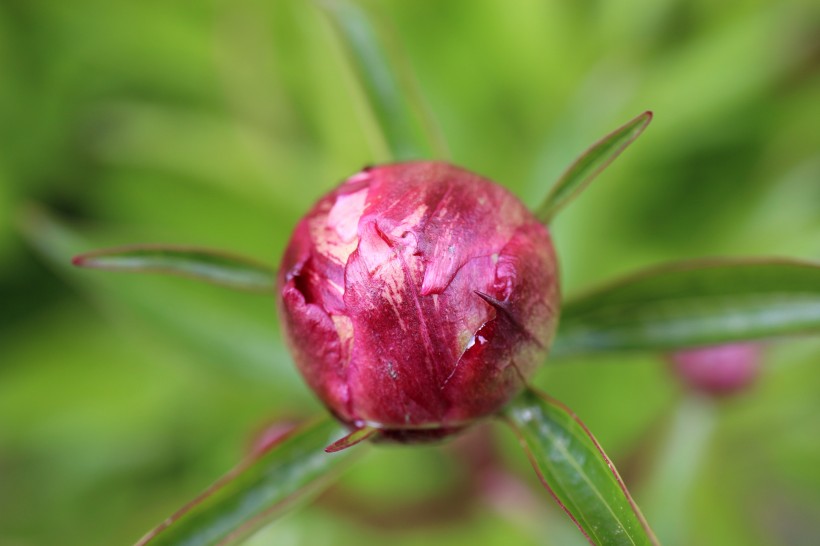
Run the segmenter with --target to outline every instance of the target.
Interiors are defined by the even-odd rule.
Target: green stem
[[[677,409],[653,470],[647,478],[648,487],[642,497],[647,514],[653,522],[653,527],[666,546],[677,546],[687,544],[688,522],[687,511],[693,488],[712,439],[716,423],[716,409],[711,400],[689,394],[682,401]]]
[[[354,3],[343,0],[326,0],[321,3],[328,15],[347,55],[351,69],[369,106],[385,144],[393,161],[435,158],[447,159],[449,155],[446,144],[435,120],[420,91],[418,84],[403,52],[385,22],[377,19]]]

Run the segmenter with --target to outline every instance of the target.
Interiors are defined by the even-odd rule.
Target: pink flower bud
[[[757,377],[760,366],[760,349],[759,345],[738,343],[725,345],[699,348],[674,353],[671,358],[676,373],[691,389],[708,394],[719,396],[732,394],[741,391],[752,383]]]
[[[323,197],[298,224],[282,260],[279,277],[279,306],[285,334],[296,362],[309,385],[338,419],[351,425],[378,427],[383,434],[403,441],[440,437],[497,411],[522,388],[545,356],[554,333],[559,307],[559,294],[555,255],[548,230],[507,190],[477,175],[442,162],[411,162],[366,168]]]

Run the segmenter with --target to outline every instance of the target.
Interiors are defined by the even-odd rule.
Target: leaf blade
[[[135,546],[213,546],[237,543],[255,530],[286,512],[293,504],[317,492],[350,463],[352,450],[336,454],[325,453],[324,447],[348,431],[328,417],[294,429],[265,449],[256,451],[245,461],[217,482],[200,496],[142,538]]]
[[[556,214],[578,195],[631,144],[640,136],[652,120],[654,114],[650,111],[646,111],[596,142],[574,161],[553,186],[541,205],[536,210],[535,215],[544,225],[549,224]]]
[[[108,276],[96,279],[71,264],[71,258],[86,249],[100,246],[100,242],[79,231],[51,212],[34,203],[23,208],[17,220],[19,234],[53,272],[83,294],[111,324],[126,333],[133,332],[129,322],[134,320],[172,343],[182,343],[186,351],[193,351],[204,366],[216,366],[224,373],[267,383],[275,396],[288,391],[295,385],[300,385],[300,379],[286,366],[271,366],[271,358],[287,361],[290,354],[270,333],[275,325],[269,322],[270,308],[265,306],[255,313],[246,305],[237,307],[235,302],[216,291],[208,297],[201,293],[191,294],[181,286],[161,286],[154,282],[131,284],[127,290],[122,290],[120,282]],[[226,328],[234,328],[230,336],[225,336]],[[218,319],[198,320],[216,314]],[[140,343],[138,336],[132,342]]]
[[[123,272],[156,273],[186,277],[236,289],[264,293],[271,293],[275,286],[276,274],[274,269],[249,259],[214,250],[191,247],[164,245],[135,245],[99,250],[79,255],[73,258],[72,264],[81,267]]]
[[[518,437],[541,481],[589,541],[595,546],[657,546],[658,542],[624,485],[617,471],[590,432],[567,407],[551,398],[527,389],[504,409],[504,416]]]
[[[793,334],[820,332],[820,264],[784,259],[715,259],[674,263],[648,269],[569,301],[564,305],[553,352],[555,356],[604,351],[629,350],[668,350]]]
[[[376,19],[354,2],[343,0],[327,0],[319,4],[328,15],[345,51],[349,63],[393,161],[432,158],[446,159],[449,155],[445,141],[431,112],[420,92],[417,81],[399,45],[386,27],[386,22]]]

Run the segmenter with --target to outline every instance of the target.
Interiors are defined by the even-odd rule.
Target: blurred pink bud
[[[677,352],[671,355],[675,371],[691,389],[713,395],[729,395],[743,390],[755,380],[759,372],[761,355],[760,345],[739,343],[693,349]]]
[[[268,423],[254,432],[249,442],[247,452],[252,456],[257,456],[273,448],[289,436],[299,425],[301,421],[294,419],[287,419]]]
[[[354,426],[368,425],[381,429],[386,436],[405,441],[440,437],[497,411],[521,389],[545,357],[555,330],[559,301],[556,259],[548,230],[507,190],[477,175],[442,162],[411,162],[366,168],[323,197],[298,224],[282,260],[278,281],[279,307],[286,337],[299,369],[312,389],[340,420]]]

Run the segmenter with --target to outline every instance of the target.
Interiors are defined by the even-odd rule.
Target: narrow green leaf
[[[348,431],[328,417],[322,420],[293,430],[265,449],[256,451],[246,460],[197,498],[140,540],[136,546],[220,546],[235,544],[263,525],[279,517],[297,502],[317,493],[326,486],[352,461],[351,454],[354,450],[331,454],[325,453],[324,448]]]
[[[100,250],[76,256],[72,261],[75,266],[116,271],[160,273],[188,277],[242,290],[270,293],[275,287],[276,272],[271,268],[247,258],[235,256],[215,250],[159,245],[140,245]]]
[[[386,22],[378,20],[354,3],[343,0],[325,0],[319,3],[328,14],[347,54],[350,65],[371,110],[393,161],[430,158],[448,158],[446,145],[435,121],[418,88],[418,84],[408,63]]]
[[[783,259],[716,259],[669,264],[644,271],[581,297],[569,300],[563,307],[561,320],[553,349],[554,355],[617,350],[665,350],[787,335],[820,332],[820,264]]]
[[[651,111],[646,111],[621,127],[617,129],[594,144],[580,156],[564,173],[554,185],[545,199],[536,211],[536,216],[542,223],[547,224],[551,221],[557,212],[564,207],[579,194],[643,132],[652,120],[653,115]]]
[[[289,366],[271,366],[271,360],[289,360],[287,349],[272,335],[271,310],[268,306],[248,305],[255,299],[239,302],[218,291],[207,294],[188,290],[189,286],[173,286],[150,279],[123,287],[119,280],[106,276],[98,278],[71,265],[71,258],[85,249],[100,246],[100,241],[84,233],[40,206],[30,204],[22,209],[17,219],[17,227],[21,236],[52,271],[78,290],[104,315],[109,323],[127,336],[134,335],[134,343],[143,342],[133,325],[132,320],[176,346],[182,345],[199,358],[203,366],[217,366],[222,374],[268,383],[273,392],[281,393],[302,382]]]
[[[632,499],[613,465],[589,431],[571,411],[558,401],[528,389],[505,408],[504,416],[518,436],[536,472],[544,485],[591,543],[596,546],[657,546],[657,540]]]

